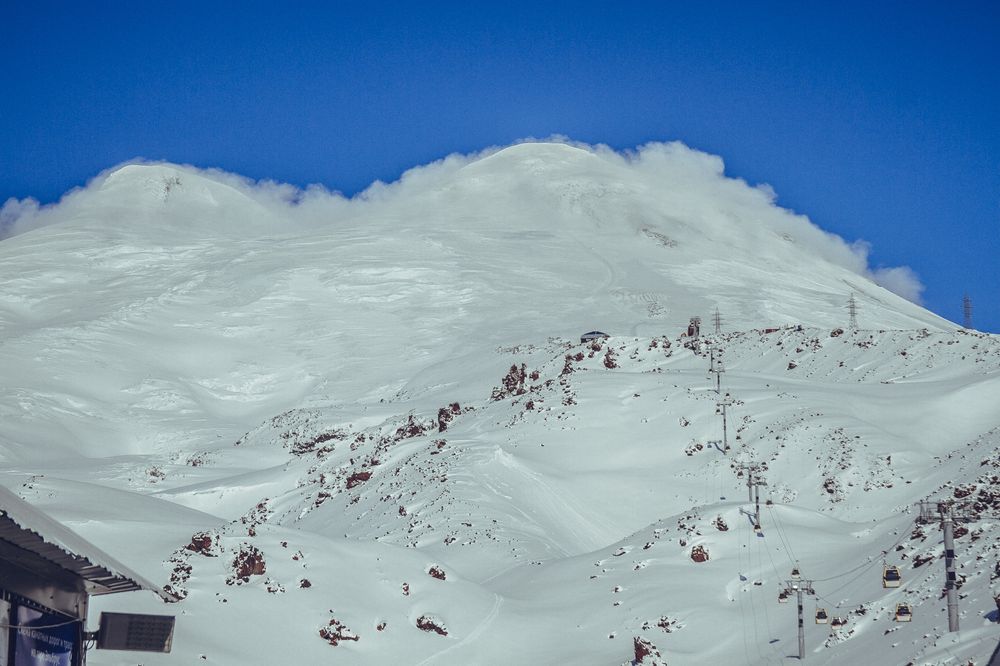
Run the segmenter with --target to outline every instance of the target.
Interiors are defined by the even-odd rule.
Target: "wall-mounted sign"
[[[18,605],[14,614],[15,628],[13,633],[14,651],[13,666],[74,666],[74,654],[80,649],[80,621],[61,615],[47,613]]]
[[[5,627],[14,624],[11,617],[11,604],[4,600],[0,599],[0,621],[4,626],[0,631],[0,663],[6,663],[9,655],[9,642],[8,638],[11,631]]]

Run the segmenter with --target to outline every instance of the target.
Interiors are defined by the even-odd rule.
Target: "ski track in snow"
[[[444,656],[472,643],[488,629],[499,614],[503,604],[503,600],[501,596],[494,594],[494,603],[488,614],[480,621],[472,632],[455,644],[421,661],[417,666],[430,666],[435,663],[455,663],[438,661]]]

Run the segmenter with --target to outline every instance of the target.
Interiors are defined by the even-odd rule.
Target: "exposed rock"
[[[351,474],[347,479],[346,486],[347,490],[353,488],[367,481],[372,477],[372,473],[368,471],[360,471]]]
[[[527,376],[526,366],[523,363],[519,366],[513,364],[506,375],[501,379],[501,387],[494,389],[490,400],[498,401],[510,396],[515,396],[522,395],[527,392],[524,386]]]
[[[433,632],[446,637],[449,633],[443,623],[438,619],[428,615],[421,615],[416,621],[416,627],[421,630],[427,632]]]
[[[266,571],[266,565],[263,554],[259,549],[250,544],[242,544],[239,551],[234,559],[232,563],[233,575],[226,580],[227,584],[237,584],[248,583],[252,575],[263,575]]]
[[[206,532],[198,532],[193,535],[190,543],[185,548],[190,551],[209,557],[217,557],[219,553],[213,551],[218,550],[212,547],[215,543],[212,533]]]
[[[359,636],[351,631],[348,627],[335,618],[331,618],[327,626],[319,628],[319,635],[333,646],[337,646],[342,641],[359,641]]]
[[[636,666],[640,665],[647,666],[666,666],[667,663],[653,643],[643,637],[635,636],[633,641],[634,655],[631,665]]]
[[[439,433],[447,429],[448,425],[457,415],[461,413],[461,408],[459,403],[455,402],[445,407],[441,407],[438,412],[437,420]]]
[[[705,562],[709,560],[709,554],[707,550],[704,546],[700,545],[696,545],[692,548],[690,558],[695,562],[700,563]]]

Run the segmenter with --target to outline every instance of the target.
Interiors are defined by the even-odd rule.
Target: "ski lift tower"
[[[725,371],[724,365],[721,356],[721,350],[717,350],[714,346],[710,350],[710,365],[709,372],[715,375],[715,391],[717,394],[721,394],[721,376]]]
[[[738,471],[747,475],[746,484],[748,488],[748,501],[754,503],[754,511],[752,515],[754,522],[754,529],[759,532],[761,531],[759,492],[759,487],[767,485],[766,481],[761,477],[761,471],[763,466],[759,463],[750,463],[737,466]]]
[[[798,645],[798,656],[800,660],[804,660],[805,655],[804,619],[803,616],[803,595],[810,595],[815,596],[815,592],[812,586],[813,581],[794,578],[785,581],[784,593],[787,595],[795,594],[797,598]]]
[[[949,632],[955,632],[959,630],[955,561],[954,522],[968,522],[974,518],[965,504],[957,505],[953,499],[936,501],[923,501],[919,503],[920,514],[915,521],[920,524],[929,524],[938,523],[944,533],[945,565],[946,570],[945,589],[947,601]]]
[[[717,409],[717,414],[722,415],[723,435],[723,441],[724,451],[727,452],[731,449],[728,443],[727,424],[727,408],[733,406],[734,401],[728,392],[716,403]]]

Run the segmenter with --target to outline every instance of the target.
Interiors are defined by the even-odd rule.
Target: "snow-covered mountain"
[[[720,160],[676,144],[647,146],[633,154],[559,143],[526,143],[418,168],[352,199],[167,164],[133,164],[108,172],[51,207],[28,211],[0,244],[0,481],[150,578],[182,594],[173,655],[143,657],[143,663],[410,663],[415,664],[628,663],[641,636],[670,664],[779,663],[797,653],[795,608],[775,599],[794,565],[816,583],[809,613],[821,606],[843,623],[807,627],[808,658],[816,663],[961,663],[990,654],[1000,635],[993,620],[1000,511],[1000,339],[958,328],[876,283],[912,296],[918,288],[906,269],[869,269],[864,252],[774,204],[773,193],[724,176]],[[915,528],[913,502],[946,496],[975,502],[975,519],[959,539],[962,632],[946,633],[940,536],[934,525]],[[755,463],[764,479],[760,533],[749,521],[745,466]],[[101,599],[94,607],[166,612],[149,594]],[[902,567],[904,587],[882,589],[883,563]],[[914,607],[914,622],[896,625],[889,612],[903,600]],[[95,652],[90,664],[130,664],[132,655]],[[702,338],[681,337],[693,315],[702,317]],[[717,402],[728,392],[726,454]],[[598,328],[611,337],[581,344],[579,334]],[[847,303],[854,296],[859,330],[848,327]]]

